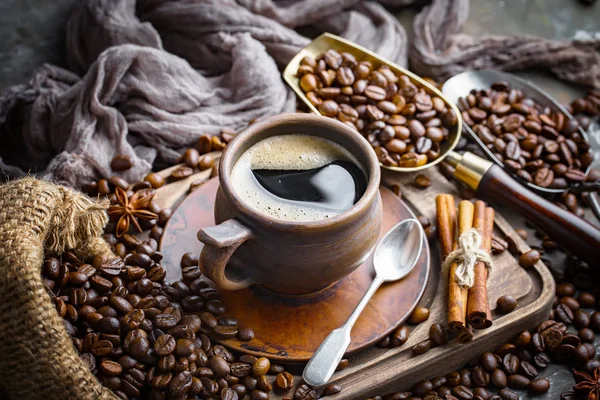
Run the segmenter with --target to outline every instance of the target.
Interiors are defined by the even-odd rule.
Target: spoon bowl
[[[419,222],[413,218],[399,223],[390,230],[380,241],[375,250],[373,258],[373,263],[376,274],[381,277],[384,282],[388,282],[398,280],[404,278],[413,269],[420,255],[423,243],[422,230]]]

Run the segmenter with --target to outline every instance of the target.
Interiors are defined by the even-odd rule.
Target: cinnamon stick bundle
[[[468,290],[460,285],[456,278],[457,263],[452,263],[449,269],[448,276],[448,330],[455,332],[461,332],[467,328],[466,320],[468,296]],[[436,204],[439,236],[442,244],[442,251],[444,260],[457,246],[457,241],[455,238],[455,214],[454,199],[451,195],[444,194],[436,196]],[[458,236],[472,228],[473,220],[473,204],[468,201],[461,201],[459,204],[458,221]]]
[[[478,261],[474,268],[474,284],[469,290],[468,294],[467,317],[467,321],[476,329],[484,329],[489,328],[492,324],[492,319],[491,312],[488,301],[487,289],[488,269],[484,262]],[[482,242],[481,246],[483,250],[489,253],[491,249],[492,234],[494,223],[494,210],[486,205],[483,201],[476,201],[474,211],[474,218],[473,225],[478,231],[482,238]]]

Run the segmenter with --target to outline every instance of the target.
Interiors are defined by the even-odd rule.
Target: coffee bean
[[[492,353],[488,352],[484,352],[480,358],[480,362],[483,368],[488,372],[492,372],[497,368],[498,364],[496,357]]]
[[[414,182],[415,186],[422,189],[429,188],[427,187],[431,186],[431,181],[426,175],[420,174],[415,177]]]
[[[595,306],[596,305],[596,301],[595,297],[592,293],[586,292],[581,292],[577,298],[577,299],[581,307],[586,308],[590,308]]]
[[[253,339],[255,335],[254,336],[254,331],[250,328],[240,328],[238,329],[237,338],[241,341],[249,341]]]
[[[560,303],[565,305],[571,309],[574,312],[579,310],[580,306],[579,302],[574,298],[570,296],[565,296],[560,299]]]
[[[471,377],[474,385],[477,386],[481,387],[485,387],[489,385],[490,380],[490,376],[488,372],[481,366],[475,366],[472,371]]]
[[[579,311],[576,311],[573,317],[573,324],[574,324],[576,328],[580,329],[587,328],[590,324],[590,317],[588,313],[582,310],[577,310]]]
[[[507,377],[507,384],[509,388],[517,390],[520,390],[526,388],[530,382],[530,380],[524,376],[519,374],[514,374]]]
[[[422,342],[421,342],[416,345],[411,349],[412,353],[414,356],[418,355],[423,354],[431,349],[431,342],[430,340],[426,340]]]
[[[410,332],[409,331],[408,327],[402,325],[394,331],[391,337],[391,345],[394,347],[400,346],[404,344],[408,340]]]
[[[429,318],[430,313],[429,309],[422,307],[417,307],[410,316],[407,322],[413,325],[419,324],[425,321]]]
[[[550,362],[550,358],[546,353],[542,352],[540,352],[534,356],[533,361],[534,365],[538,368],[546,368]]]
[[[102,372],[107,375],[112,376],[117,376],[121,375],[122,371],[122,366],[118,363],[114,361],[110,360],[104,360],[100,363],[99,367]]]
[[[545,393],[549,390],[550,386],[550,382],[545,378],[539,378],[533,380],[529,383],[528,388],[529,394],[533,396],[537,396]]]
[[[520,365],[519,366],[519,373],[529,379],[533,379],[534,378],[538,375],[538,371],[533,365],[526,361],[521,361]]]
[[[316,391],[305,384],[301,384],[296,390],[294,394],[294,400],[316,400],[317,398]]]
[[[133,163],[131,159],[128,155],[116,155],[111,161],[110,165],[112,170],[115,171],[124,171],[130,169],[133,165]]]
[[[322,396],[328,396],[336,394],[341,392],[342,388],[340,385],[336,384],[330,384],[325,387],[323,391]]]
[[[591,343],[593,343],[595,339],[595,333],[591,329],[585,328],[580,330],[579,329],[578,335],[580,338],[582,342]]]
[[[502,361],[502,366],[504,370],[508,375],[515,374],[517,373],[520,363],[519,358],[515,355],[510,353],[505,355]]]
[[[452,388],[452,394],[458,398],[458,399],[462,399],[466,400],[473,399],[473,392],[469,389],[463,385],[459,385]]]
[[[497,310],[502,314],[507,314],[511,312],[515,309],[517,305],[517,301],[513,297],[509,295],[504,295],[506,296],[501,296],[497,301]]]
[[[527,269],[532,267],[540,260],[541,256],[538,250],[530,250],[520,256],[519,259],[519,265],[522,267]]]
[[[558,285],[557,284],[556,291],[557,295],[562,297],[565,296],[573,296],[575,293],[575,288],[573,284],[569,283],[563,283]]]
[[[266,374],[268,371],[270,367],[270,362],[267,358],[263,357],[259,357],[254,363],[252,367],[252,371],[254,375],[254,376],[258,377]]]
[[[433,390],[433,385],[431,381],[427,380],[423,380],[418,382],[413,386],[412,391],[414,395],[419,397],[423,397]]]
[[[499,391],[499,395],[502,400],[519,400],[519,396],[515,393],[507,389],[503,389]]]
[[[442,324],[437,323],[431,325],[429,331],[429,337],[431,341],[432,347],[440,346],[446,344],[448,340],[448,337],[446,329]]]
[[[491,373],[490,380],[491,384],[500,389],[506,388],[507,384],[507,378],[505,373],[500,369],[496,369]]]
[[[555,316],[557,320],[562,322],[566,324],[570,324],[573,320],[574,315],[570,308],[564,304],[559,304],[555,309]]]

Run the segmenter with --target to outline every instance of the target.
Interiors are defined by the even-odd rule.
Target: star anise
[[[573,370],[573,374],[575,379],[576,384],[574,387],[575,394],[580,398],[590,400],[600,400],[600,367],[593,370],[592,374],[589,374],[582,371]]]
[[[116,199],[116,204],[111,205],[108,209],[108,215],[117,220],[115,232],[116,237],[120,237],[129,231],[131,224],[140,232],[143,232],[139,224],[138,219],[150,220],[158,218],[156,213],[147,210],[154,195],[143,191],[139,191],[135,193],[129,198],[124,190],[117,186],[115,193]]]

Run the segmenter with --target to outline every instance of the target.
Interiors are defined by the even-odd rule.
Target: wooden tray
[[[427,339],[429,326],[434,323],[446,323],[446,285],[440,274],[440,250],[436,240],[432,244],[432,265],[429,282],[419,305],[430,308],[431,314],[429,320],[413,328],[408,341],[401,347],[389,349],[369,348],[349,358],[349,366],[333,376],[331,383],[340,384],[343,389],[339,394],[327,398],[333,399],[363,399],[373,395],[381,395],[396,391],[409,389],[415,382],[442,375],[459,368],[485,351],[492,351],[512,338],[522,330],[532,328],[547,318],[551,310],[555,287],[551,274],[540,261],[531,269],[526,271],[520,267],[514,257],[507,251],[494,257],[494,265],[488,285],[490,305],[494,311],[497,298],[503,295],[513,295],[519,302],[518,308],[510,314],[501,316],[494,312],[494,324],[490,329],[475,332],[474,340],[466,345],[454,341],[415,357],[411,356],[411,347]],[[413,187],[414,174],[403,174],[383,170],[382,183],[388,185],[400,184],[403,199],[413,207],[416,214],[427,216],[431,221],[435,221],[435,197],[441,193],[451,193],[458,197],[456,188],[434,168],[419,172],[427,175],[434,184],[424,190]],[[156,201],[163,207],[175,207],[185,194],[190,182],[199,178],[208,178],[211,171],[204,171],[185,180],[168,185],[158,190]],[[526,252],[529,248],[501,215],[496,214],[496,233],[502,236],[510,236],[517,245],[519,252]],[[301,367],[291,367],[291,371],[295,373],[295,381],[301,383]],[[289,397],[293,392],[271,395],[272,400]],[[161,173],[168,177],[172,168]]]

